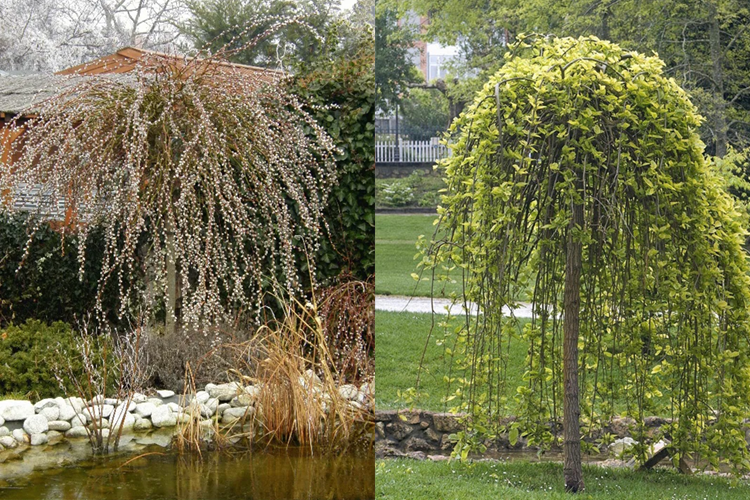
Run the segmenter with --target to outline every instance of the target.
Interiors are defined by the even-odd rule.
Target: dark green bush
[[[55,377],[55,367],[61,366],[61,362],[69,362],[62,359],[63,353],[75,351],[75,333],[67,323],[56,322],[49,325],[37,320],[28,320],[23,325],[17,326],[11,325],[0,330],[0,395],[12,393],[21,394],[30,394],[38,398],[61,396],[62,392]],[[73,365],[74,372],[82,373],[80,362],[74,358],[69,360]],[[70,384],[67,389],[72,390]]]
[[[291,91],[309,103],[308,110],[332,138],[342,153],[336,159],[338,179],[338,184],[332,191],[326,216],[330,231],[330,240],[322,243],[317,259],[318,276],[323,279],[330,278],[344,272],[363,280],[374,273],[374,215],[375,193],[374,167],[375,161],[374,138],[375,89],[373,68],[374,62],[374,52],[371,42],[364,41],[356,57],[347,58],[342,56],[333,62],[327,61],[312,65],[302,71],[290,82]]]
[[[34,236],[24,261],[24,252],[28,239],[28,213],[9,214],[0,211],[0,326],[11,322],[19,324],[31,318],[48,322],[61,321],[73,323],[93,310],[95,302],[103,248],[103,238],[100,230],[94,229],[89,237],[83,280],[79,280],[79,267],[76,237],[70,234],[64,238],[47,224],[43,224]],[[104,301],[112,311],[116,311],[117,297],[116,291],[112,285],[105,293]]]

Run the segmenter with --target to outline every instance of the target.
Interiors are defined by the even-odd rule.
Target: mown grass
[[[436,341],[443,338],[443,328],[437,325],[446,318],[441,315],[434,316],[435,326],[429,342],[427,342],[433,320],[432,315],[401,312],[376,311],[375,323],[376,361],[376,408],[381,409],[399,409],[412,407],[421,409],[437,411],[447,411],[451,405],[442,403],[442,399],[447,395],[448,385],[444,378],[449,373],[451,358],[444,355],[444,346],[437,345]],[[509,387],[514,388],[521,384],[524,369],[523,365],[526,354],[526,345],[520,341],[514,341],[511,345],[507,376]],[[418,399],[399,397],[399,393],[415,387],[421,356],[425,353],[423,368],[420,380]]]
[[[428,500],[494,500],[577,499],[596,500],[725,499],[729,500],[750,498],[750,484],[745,480],[700,475],[688,476],[677,473],[674,469],[661,468],[646,472],[627,469],[613,469],[594,466],[584,466],[584,481],[587,489],[582,493],[574,496],[564,492],[561,463],[498,462],[483,462],[471,464],[407,460],[403,459],[386,459],[376,461],[376,498],[383,500],[393,499]]]
[[[418,282],[410,275],[422,272],[416,268],[419,260],[414,258],[417,253],[416,242],[421,234],[429,241],[435,232],[435,215],[376,215],[376,239],[375,243],[376,259],[376,275],[375,282],[376,294],[387,295],[430,296],[431,290],[431,272],[422,273],[423,280]],[[457,273],[454,278],[459,282],[453,283],[435,282],[434,290],[435,296],[449,296],[451,292],[461,293],[460,277]]]

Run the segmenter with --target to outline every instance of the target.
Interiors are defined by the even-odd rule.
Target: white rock
[[[4,426],[0,426],[0,437],[2,437],[10,435],[10,432],[8,428]]]
[[[209,418],[214,415],[215,411],[215,407],[213,408],[206,404],[201,404],[200,407],[200,414],[205,418]]]
[[[70,404],[75,409],[77,413],[81,413],[81,412],[86,405],[83,399],[79,397],[68,397],[70,398],[66,398],[66,402]]]
[[[47,443],[49,439],[47,434],[45,433],[37,433],[35,434],[31,434],[30,437],[30,443],[33,447],[34,446],[45,444]]]
[[[142,417],[149,417],[157,407],[154,404],[149,402],[143,402],[136,405],[135,413]]]
[[[66,403],[61,404],[63,405],[58,405],[59,413],[58,420],[70,421],[76,414],[76,410],[73,406]]]
[[[12,434],[13,438],[20,444],[26,444],[29,442],[29,438],[27,433],[22,429],[13,429]]]
[[[346,384],[339,387],[339,394],[344,398],[348,400],[356,400],[358,391],[357,387],[351,384]]]
[[[127,411],[128,409],[124,404],[119,406],[114,410],[110,420],[111,427],[118,431],[119,427],[122,422],[123,429],[128,429],[133,427],[135,423],[135,416]]]
[[[254,412],[254,408],[250,407],[236,407],[232,408],[229,408],[224,411],[222,415],[222,423],[227,424],[234,422],[241,419],[247,415],[247,418],[251,418]]]
[[[232,407],[240,407],[249,406],[253,404],[254,398],[247,394],[241,394],[235,397],[229,402]]]
[[[23,427],[24,431],[31,435],[36,434],[47,432],[49,430],[47,418],[42,415],[33,415],[24,420]]]
[[[174,413],[178,413],[181,411],[181,407],[176,403],[172,402],[165,405],[168,406]]]
[[[20,400],[4,400],[0,402],[0,416],[6,421],[21,421],[35,414],[35,410],[30,401]]]
[[[73,427],[86,425],[88,423],[89,419],[86,413],[76,413],[70,422]]]
[[[108,418],[112,413],[114,409],[114,406],[106,404],[102,406],[98,406],[88,407],[84,409],[83,413],[87,415],[91,420],[99,420],[100,416],[104,418]]]
[[[209,400],[210,396],[208,392],[204,391],[198,391],[195,395],[195,399],[199,404],[203,404],[207,402]]]
[[[175,395],[175,392],[170,390],[157,390],[156,392],[159,397],[163,399],[169,398]]]
[[[256,398],[259,396],[260,392],[260,387],[251,385],[249,385],[244,388],[244,392],[252,398]]]
[[[222,402],[230,400],[245,389],[237,382],[231,382],[229,383],[217,385],[210,388],[208,384],[206,389],[210,396],[218,399]]]
[[[55,407],[59,405],[54,398],[45,398],[34,404],[34,408],[36,413],[40,413],[42,409],[49,407]]]
[[[11,436],[7,435],[0,437],[0,445],[5,446],[3,447],[11,449],[18,446],[18,442]]]
[[[145,395],[137,392],[133,394],[132,401],[137,404],[146,402],[149,398]]]
[[[146,401],[157,407],[163,405],[164,403],[162,399],[158,398],[150,398]]]
[[[231,406],[229,403],[222,403],[217,406],[216,414],[217,413],[220,415],[224,413],[224,411],[232,407]]]
[[[105,397],[102,395],[97,395],[89,401],[87,406],[91,406],[98,405],[104,403]]]
[[[210,398],[210,399],[206,401],[205,405],[211,410],[212,414],[216,412],[219,405],[219,400],[215,398]]]
[[[49,421],[59,420],[60,411],[59,407],[55,404],[54,406],[46,407],[41,410],[38,414],[45,417],[49,423]]]
[[[216,387],[216,384],[210,383],[208,383],[205,387],[205,391],[210,393],[210,390]]]
[[[69,438],[87,437],[88,433],[87,429],[83,426],[79,425],[80,426],[75,426],[65,432],[65,436]]]
[[[3,417],[0,417],[0,426],[3,426],[5,423],[5,421]]]
[[[372,387],[369,383],[365,383],[360,387],[360,391],[366,395],[366,396],[370,396],[372,395],[372,391],[371,387]]]
[[[176,425],[177,421],[176,417],[168,405],[164,405],[156,408],[153,412],[151,416],[151,421],[154,427],[167,427]]]
[[[68,421],[60,420],[50,421],[48,424],[49,429],[56,431],[64,432],[68,430],[72,427]]]
[[[117,406],[117,405],[121,404],[121,401],[119,399],[111,398],[105,398],[104,400],[104,404],[107,405]]]
[[[191,421],[191,417],[189,414],[185,413],[178,413],[180,414],[176,414],[176,419],[178,423],[188,423]]]
[[[133,428],[136,430],[144,430],[151,429],[152,427],[152,423],[150,419],[146,418],[142,418],[138,420],[135,423]]]
[[[109,428],[102,428],[101,431],[102,438],[103,440],[107,440],[109,437],[111,432]]]

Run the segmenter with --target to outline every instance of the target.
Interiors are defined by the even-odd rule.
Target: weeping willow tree
[[[124,75],[77,76],[61,81],[56,96],[34,107],[31,120],[13,124],[23,133],[8,156],[17,159],[0,170],[0,185],[12,192],[31,195],[40,216],[54,216],[62,203],[68,208],[65,230],[77,230],[82,274],[85,264],[87,233],[97,224],[104,228],[105,241],[97,307],[103,313],[102,292],[107,286],[119,287],[122,315],[136,302],[153,311],[154,305],[165,303],[167,333],[173,333],[179,292],[180,321],[195,326],[231,320],[238,312],[260,308],[262,292],[274,281],[293,293],[303,291],[296,261],[304,251],[312,268],[320,240],[327,194],[335,182],[333,155],[337,152],[330,138],[303,107],[303,103],[280,84],[281,75],[228,65],[215,58],[187,60],[154,54],[143,59],[135,71]],[[140,290],[132,285],[144,274],[154,291]]]
[[[472,415],[457,450],[463,450],[498,432],[524,435],[530,445],[546,446],[557,442],[561,422],[566,490],[582,491],[581,439],[602,428],[616,414],[635,418],[636,453],[643,459],[646,452],[644,416],[654,414],[673,417],[660,431],[669,439],[673,460],[699,458],[716,467],[723,461],[746,470],[750,465],[741,421],[750,414],[750,281],[736,209],[703,155],[703,145],[695,132],[701,120],[682,89],[663,75],[660,59],[626,51],[611,43],[592,38],[521,41],[510,49],[504,67],[486,84],[471,107],[453,125],[452,157],[444,162],[449,187],[440,210],[440,225],[448,236],[430,245],[422,264],[439,269],[455,265],[463,274],[465,299],[477,302],[483,314],[466,316],[455,336],[454,372],[461,409]],[[506,369],[510,343],[522,342],[529,347],[522,387],[507,387]],[[522,326],[510,311],[521,299],[533,302],[533,318]],[[501,417],[519,411],[519,418],[510,427],[500,425]]]

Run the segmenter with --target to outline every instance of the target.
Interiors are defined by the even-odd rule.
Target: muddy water
[[[205,453],[202,458],[193,455],[179,456],[157,445],[149,445],[127,453],[95,458],[89,457],[67,463],[62,458],[57,467],[43,467],[24,474],[10,473],[3,475],[3,471],[12,471],[14,463],[23,463],[31,458],[19,456],[0,465],[0,499],[7,500],[25,499],[36,500],[147,500],[151,499],[220,500],[246,499],[283,500],[362,500],[374,498],[374,454],[370,451],[361,451],[332,457],[298,448],[275,449],[231,454]]]

